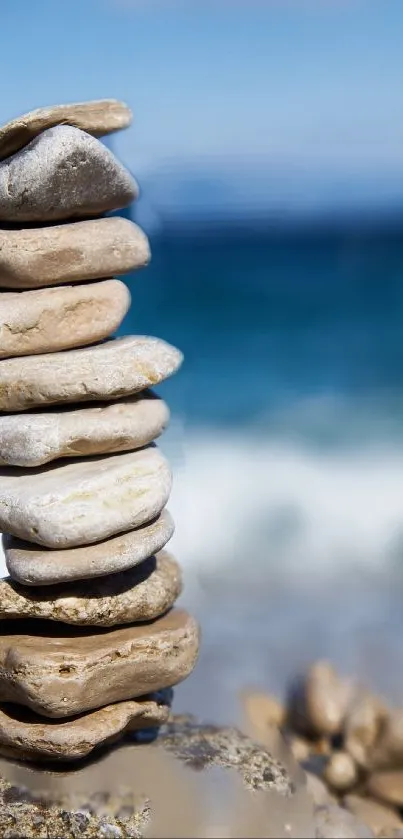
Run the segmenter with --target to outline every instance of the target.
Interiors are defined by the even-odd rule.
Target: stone
[[[264,731],[267,727],[274,726],[279,727],[283,724],[285,717],[285,711],[283,706],[275,697],[263,692],[248,690],[244,690],[241,694],[241,698],[244,714],[248,723],[252,725],[257,731]]]
[[[8,621],[3,623],[0,639],[0,701],[18,703],[46,717],[63,718],[83,713],[92,709],[141,696],[179,683],[189,675],[196,662],[199,644],[199,632],[197,624],[184,610],[175,609],[150,623],[138,624],[105,630],[80,628],[43,621]]]
[[[376,799],[398,807],[403,807],[403,769],[385,771],[376,771],[371,774],[367,783],[367,787],[368,793]]]
[[[63,283],[82,282],[120,275],[147,265],[150,259],[150,249],[147,237],[138,226],[131,221],[122,217],[108,217],[40,228],[0,230],[0,287],[16,289],[33,289]]]
[[[56,621],[79,626],[96,626],[105,627],[155,619],[172,607],[181,592],[182,586],[181,571],[175,559],[164,551],[155,556],[151,556],[135,567],[126,571],[102,577],[97,581],[83,581],[79,583],[71,583],[42,588],[26,588],[8,578],[0,580],[0,619],[36,618]]]
[[[162,381],[177,371],[181,365],[183,357],[179,350],[160,339],[142,336],[113,339],[90,348],[71,350],[67,353],[55,353],[21,358],[0,360],[0,410],[5,412],[24,411],[31,408],[58,404],[97,400],[104,401],[130,396]]]
[[[138,184],[104,144],[80,129],[67,125],[58,125],[44,131],[21,150],[0,163],[0,221],[13,222],[47,222],[96,215],[128,206],[138,195]]]
[[[77,103],[67,104],[38,108],[14,119],[0,127],[0,160],[12,155],[26,145],[38,135],[47,129],[59,125],[68,125],[73,126],[95,137],[101,137],[129,127],[132,121],[132,114],[130,108],[124,103],[114,99],[104,99]]]
[[[121,738],[126,732],[159,726],[166,722],[169,716],[169,706],[158,703],[154,699],[118,702],[63,722],[47,721],[32,712],[15,705],[0,705],[0,754],[10,758],[32,761],[74,760],[86,757],[101,745],[105,746]]]
[[[317,809],[315,816],[316,828],[315,839],[372,839],[374,833],[351,813],[339,806],[335,805],[326,805]]]
[[[364,823],[378,835],[382,829],[401,828],[403,825],[402,821],[398,814],[392,809],[367,798],[356,795],[347,795],[344,800],[344,805],[357,818]]]
[[[0,416],[0,464],[28,468],[36,467],[60,458],[69,458],[129,451],[147,445],[162,434],[169,422],[169,410],[166,404],[148,390],[136,396],[112,403],[96,403],[89,407],[62,407],[45,412],[28,413]]]
[[[343,751],[337,751],[331,755],[325,767],[323,775],[325,781],[331,789],[337,792],[344,792],[351,789],[356,783],[358,779],[358,774],[356,765],[351,755]]]
[[[368,767],[371,759],[371,754],[388,713],[386,707],[379,699],[368,692],[358,692],[347,711],[344,723],[344,744],[346,750],[360,767],[364,768]]]
[[[316,736],[334,736],[341,731],[347,700],[347,692],[346,687],[338,677],[332,666],[327,661],[319,661],[311,666],[303,679],[298,679],[291,687],[288,699],[288,719],[290,727],[301,733]]]
[[[42,839],[50,837],[97,839],[101,836],[143,837],[147,835],[219,836],[210,829],[216,813],[222,785],[208,785],[208,777],[213,772],[219,772],[223,781],[231,784],[238,799],[240,791],[244,793],[244,804],[256,812],[257,790],[268,799],[268,819],[255,836],[273,835],[270,814],[275,815],[279,802],[289,803],[292,812],[296,797],[294,784],[285,766],[270,753],[234,729],[184,722],[177,716],[162,728],[155,743],[145,746],[128,743],[101,756],[97,762],[66,769],[61,766],[54,770],[4,763],[0,780],[0,835],[7,836],[8,829],[22,839]],[[221,835],[235,835],[234,813],[225,809],[222,816],[229,829]],[[155,823],[156,812],[165,826],[165,832],[157,833]],[[202,823],[198,819],[200,808],[204,817]],[[291,835],[314,835],[301,831]],[[229,796],[230,808],[234,798]],[[242,782],[241,791],[237,782]]]
[[[102,282],[30,291],[5,293],[0,294],[0,358],[21,356],[59,351],[91,344],[109,337],[120,325],[130,306],[130,293],[124,283],[118,280],[109,280]]]
[[[60,583],[91,579],[123,572],[137,565],[161,550],[173,535],[174,523],[168,512],[164,510],[155,520],[134,530],[95,544],[66,550],[57,550],[43,549],[33,544],[19,540],[7,534],[3,534],[3,547],[8,571],[12,579],[26,586],[53,586]]]
[[[152,445],[131,453],[79,460],[53,464],[28,471],[4,467],[0,469],[0,530],[47,547],[58,549],[90,544],[104,540],[118,533],[133,529],[154,519],[167,503],[171,487],[171,473],[168,463],[156,447]]]
[[[403,764],[403,708],[398,708],[390,710],[383,720],[372,748],[369,753],[368,758],[371,768],[400,768]]]

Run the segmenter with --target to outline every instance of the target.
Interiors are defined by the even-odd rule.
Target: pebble
[[[0,416],[0,464],[30,468],[39,466],[59,458],[78,457],[128,451],[147,445],[161,435],[168,423],[170,414],[166,404],[149,391],[145,391],[138,395],[115,403],[99,404],[89,407],[73,407],[55,409],[49,412],[26,413]]]
[[[46,130],[13,155],[0,163],[0,220],[11,222],[47,222],[96,215],[128,206],[138,195],[138,186],[130,174],[120,163],[104,144],[80,129],[67,125],[58,125]]]
[[[105,627],[155,619],[172,607],[181,592],[182,586],[181,571],[175,559],[164,551],[154,557],[150,557],[132,569],[100,578],[95,581],[85,581],[43,588],[27,589],[9,578],[0,580],[0,620],[24,618],[33,618],[51,620],[79,626],[96,626]]]
[[[147,237],[139,227],[130,220],[120,217],[103,218],[47,227],[10,230],[0,230],[0,286],[4,288],[21,289],[33,289],[50,286],[60,283],[81,282],[119,275],[147,265],[150,259],[150,249]]]
[[[394,806],[403,807],[403,770],[399,770],[381,771],[372,773],[367,783],[367,787],[369,794],[375,798]]]
[[[132,625],[106,630],[80,629],[46,621],[31,621],[29,628],[26,620],[3,623],[3,633],[0,637],[0,702],[17,702],[46,717],[62,718],[80,714],[92,709],[141,696],[179,683],[189,675],[196,662],[199,644],[199,631],[195,620],[184,611],[175,608],[167,614],[151,623]]]
[[[393,810],[367,798],[356,795],[347,795],[344,800],[344,804],[350,812],[351,812],[361,821],[368,825],[377,835],[381,829],[398,828],[402,828],[402,822],[397,813]]]
[[[104,99],[77,103],[67,104],[38,108],[14,119],[0,127],[0,161],[16,152],[45,130],[58,125],[70,125],[82,130],[95,137],[101,137],[129,127],[132,121],[132,114],[130,108],[124,103],[114,99]]]
[[[370,754],[371,768],[397,768],[403,766],[403,708],[391,709],[383,722],[379,736]]]
[[[10,412],[27,410],[31,408],[63,403],[99,400],[103,401],[129,396],[159,383],[177,371],[182,363],[183,357],[180,351],[160,339],[140,336],[134,336],[109,340],[103,344],[88,348],[71,350],[67,353],[54,353],[0,361],[0,411]]]
[[[114,741],[129,731],[139,729],[159,726],[165,723],[169,716],[169,706],[160,704],[153,700],[142,699],[138,701],[130,700],[112,704],[72,719],[57,723],[48,721],[35,713],[24,710],[17,706],[3,705],[0,709],[0,754],[9,758],[32,761],[43,760],[73,760],[85,758],[100,745]]]
[[[356,783],[358,779],[357,767],[351,756],[347,752],[341,751],[332,753],[325,767],[323,776],[326,783],[336,792],[343,792],[352,788]]]
[[[171,488],[171,472],[168,464],[155,445],[130,453],[64,462],[27,472],[7,467],[0,468],[0,531],[55,549],[73,547],[102,541],[118,533],[128,531],[154,519],[167,503]]]
[[[91,344],[109,337],[120,325],[130,306],[130,293],[125,284],[117,279],[95,283],[21,292],[1,293],[0,298],[0,358],[21,356],[59,351]]]
[[[377,697],[365,692],[357,695],[347,712],[344,724],[344,743],[346,751],[350,754],[358,765],[365,768],[369,765],[371,752],[377,740],[387,714],[387,710]]]
[[[136,529],[92,545],[64,550],[42,549],[30,543],[21,541],[7,534],[3,535],[3,547],[8,571],[12,579],[26,586],[45,586],[81,580],[87,580],[123,572],[135,566],[161,550],[173,535],[174,523],[168,512],[164,509],[161,514],[152,522]]]
[[[316,839],[372,839],[374,833],[367,826],[357,819],[354,815],[343,808],[336,805],[326,805],[317,809],[315,814],[316,832]]]
[[[292,685],[290,695],[288,699],[289,713],[289,723],[296,731],[316,736],[332,736],[339,733],[341,729],[347,701],[347,693],[345,685],[339,679],[332,666],[327,661],[319,661],[310,667],[305,677]]]
[[[248,690],[244,690],[241,695],[241,699],[245,715],[250,723],[258,730],[266,730],[271,726],[281,727],[285,719],[285,710],[283,706],[275,697],[263,692]]]

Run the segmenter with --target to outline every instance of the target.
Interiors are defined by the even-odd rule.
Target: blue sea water
[[[120,331],[158,335],[182,348],[186,359],[180,373],[157,389],[172,407],[172,423],[160,443],[174,466],[174,487],[170,507],[177,525],[172,547],[185,569],[184,602],[198,614],[203,630],[202,654],[194,675],[177,692],[180,706],[219,719],[236,712],[236,691],[249,683],[281,693],[290,674],[316,656],[325,656],[394,698],[403,698],[403,457],[403,231],[350,228],[334,230],[275,230],[267,226],[234,227],[217,224],[214,228],[176,227],[151,235],[152,263],[129,278],[133,306]]]

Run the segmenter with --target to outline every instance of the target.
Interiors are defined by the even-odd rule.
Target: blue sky
[[[116,152],[140,175],[172,159],[202,164],[213,156],[243,170],[282,165],[322,169],[330,173],[369,172],[395,179],[403,174],[403,0],[277,0],[100,0],[1,0],[1,121],[42,104],[114,95],[129,102],[136,117],[131,129],[116,138]]]

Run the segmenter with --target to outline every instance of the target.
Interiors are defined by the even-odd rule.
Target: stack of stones
[[[173,533],[173,523],[165,508],[171,489],[171,469],[153,441],[162,433],[170,417],[166,404],[148,389],[175,373],[183,360],[180,352],[163,341],[152,337],[111,338],[129,309],[130,297],[126,284],[112,277],[144,266],[150,258],[147,238],[131,220],[106,214],[129,205],[139,194],[136,182],[98,138],[131,124],[131,112],[115,99],[37,110],[0,128],[0,384],[0,522],[9,577],[0,581],[0,753],[25,760],[83,758],[100,745],[115,741],[126,731],[160,726],[169,716],[170,688],[191,673],[198,655],[198,624],[184,611],[173,606],[181,590],[181,573],[175,559],[163,549]]]

